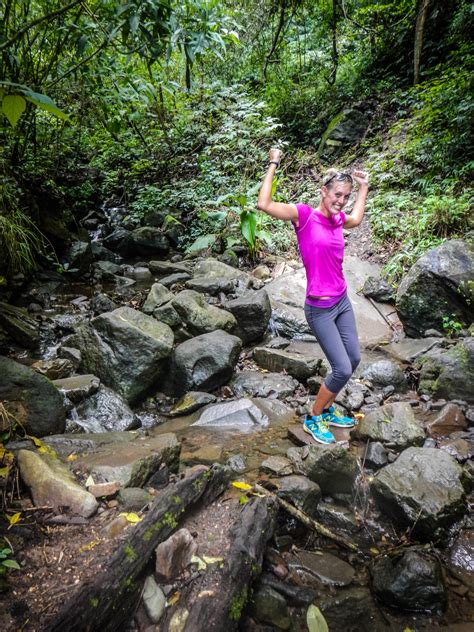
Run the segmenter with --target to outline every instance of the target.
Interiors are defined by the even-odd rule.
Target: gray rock
[[[394,386],[397,391],[405,391],[409,388],[403,372],[399,366],[389,360],[380,360],[369,365],[369,366],[362,370],[361,375],[362,378],[370,381],[375,386],[383,387],[391,385]]]
[[[144,226],[131,231],[128,242],[128,254],[145,257],[150,256],[161,256],[166,255],[169,251],[169,242],[166,236],[158,228],[150,226]]]
[[[318,484],[324,494],[351,494],[353,487],[359,469],[357,459],[343,447],[336,444],[325,446],[312,445],[301,448],[288,448],[287,455],[295,467],[295,471],[304,475],[314,482]]]
[[[81,354],[79,350],[74,348],[65,346],[61,346],[58,350],[58,357],[68,359],[74,367],[74,370],[77,370],[80,365],[81,359]]]
[[[17,456],[21,477],[30,490],[35,506],[50,506],[59,511],[67,510],[74,514],[87,518],[93,515],[98,508],[98,504],[94,496],[81,487],[73,478],[67,469],[56,459],[47,454],[40,455],[28,450],[20,450]]]
[[[166,598],[162,590],[158,585],[152,576],[148,576],[145,580],[143,590],[143,594],[142,598],[144,607],[148,617],[153,624],[157,624],[160,620],[165,610],[166,604]]]
[[[75,241],[69,248],[65,257],[69,265],[68,272],[74,271],[77,276],[88,272],[93,260],[93,255],[90,243],[81,241]]]
[[[376,442],[370,442],[367,448],[365,455],[364,464],[365,466],[373,469],[377,469],[386,465],[388,461],[387,452],[384,447],[382,443]]]
[[[474,277],[474,242],[466,240],[450,240],[429,251],[415,263],[399,285],[396,302],[397,311],[407,333],[412,336],[422,335],[424,331],[430,328],[442,330],[444,316],[449,315],[453,318],[461,321],[472,322],[472,302],[473,298],[472,281]]]
[[[101,381],[123,396],[131,403],[144,396],[152,386],[158,388],[158,381],[163,360],[171,353],[174,338],[172,330],[166,325],[129,307],[121,307],[112,312],[99,315],[91,321],[89,325],[81,325],[67,343],[80,349],[82,356],[81,369],[100,377]]]
[[[224,331],[215,331],[191,339],[177,346],[172,356],[169,371],[169,378],[165,386],[167,391],[178,396],[192,390],[201,390],[206,391],[211,390],[226,383],[231,377],[241,350],[241,339],[231,335]]]
[[[87,432],[94,432],[98,433],[102,432],[130,430],[139,426],[139,421],[126,402],[121,396],[105,386],[100,385],[100,387],[88,397],[79,403],[76,408],[76,416],[73,421]]]
[[[301,354],[291,353],[285,350],[273,349],[265,347],[256,347],[253,352],[253,357],[259,366],[270,371],[277,372],[285,371],[293,377],[300,380],[304,380],[318,372],[322,363],[320,359],[308,357]]]
[[[90,396],[98,391],[100,384],[100,380],[96,376],[88,374],[89,375],[78,375],[62,379],[54,380],[53,383],[56,387],[74,403],[78,403]]]
[[[391,303],[395,301],[395,291],[393,287],[385,281],[377,277],[369,276],[364,283],[362,289],[362,293],[367,297],[379,302],[384,302]]]
[[[182,321],[178,313],[174,308],[171,302],[154,309],[153,313],[153,317],[157,320],[169,326],[174,330],[178,329],[182,325]]]
[[[434,397],[449,400],[459,399],[464,400],[470,404],[474,404],[474,390],[472,386],[474,382],[474,337],[463,339],[453,347],[448,350],[433,349],[418,359],[416,367],[420,369],[420,377],[419,388],[420,392],[429,394]]]
[[[40,340],[40,331],[38,322],[29,316],[28,312],[21,308],[13,306],[0,301],[0,325],[4,331],[8,333],[13,339],[18,344],[25,348],[32,349],[36,349]]]
[[[118,228],[104,238],[103,245],[108,249],[125,257],[131,254],[129,247],[131,239],[131,231],[124,228]]]
[[[380,509],[394,519],[403,527],[410,526],[414,534],[431,539],[436,537],[463,515],[466,509],[466,498],[463,483],[463,471],[453,458],[443,451],[433,448],[419,448],[411,447],[404,451],[395,462],[386,466],[375,475],[370,485],[371,490]]]
[[[250,400],[245,398],[227,402],[212,404],[204,408],[200,414],[198,420],[191,425],[210,427],[215,426],[221,428],[237,428],[242,431],[246,431],[267,426],[269,422],[268,417]]]
[[[181,262],[159,261],[150,261],[148,265],[150,270],[154,275],[161,276],[167,276],[171,274],[180,273],[186,274],[190,276],[191,271],[191,267],[189,263]]]
[[[336,398],[336,403],[342,406],[349,411],[356,411],[360,409],[364,402],[364,395],[366,388],[361,384],[353,380],[349,380],[349,381],[338,394]]]
[[[259,621],[271,625],[273,630],[289,630],[291,627],[291,620],[285,598],[278,592],[269,586],[262,585],[253,594],[249,604],[249,612]]]
[[[247,470],[247,466],[246,461],[244,456],[240,454],[236,454],[229,457],[227,464],[234,472],[238,473],[242,473]]]
[[[92,242],[91,247],[92,253],[95,260],[111,261],[111,262],[119,264],[122,259],[120,255],[116,254],[98,242]]]
[[[396,361],[404,363],[412,363],[420,356],[426,353],[435,347],[439,347],[443,342],[438,338],[432,336],[419,339],[406,338],[383,346],[383,351],[393,357]]]
[[[12,359],[0,356],[0,399],[3,403],[7,412],[11,414],[27,433],[37,437],[43,437],[51,434],[64,432],[65,426],[66,411],[63,397],[51,381],[28,367],[18,363]]]
[[[293,468],[291,462],[286,458],[280,455],[273,455],[264,460],[261,464],[260,469],[264,471],[268,472],[277,476],[283,476],[292,474]]]
[[[176,310],[189,331],[196,336],[202,334],[218,330],[231,331],[236,327],[236,321],[233,315],[229,312],[206,303],[202,295],[192,290],[183,290],[173,299],[172,304]]]
[[[194,274],[195,278],[199,277],[206,278],[222,278],[230,280],[240,281],[244,283],[248,283],[249,277],[248,273],[243,272],[216,259],[212,258],[206,258],[199,261],[194,270]]]
[[[338,155],[347,150],[348,146],[356,144],[363,138],[369,126],[371,118],[367,108],[362,107],[344,107],[330,122],[322,137],[318,150],[318,158],[322,156],[326,157]]]
[[[237,299],[230,301],[225,304],[225,308],[233,314],[237,322],[237,326],[234,333],[241,338],[244,344],[261,340],[267,330],[271,314],[271,307],[269,298],[265,290],[260,290],[255,292],[246,292]]]
[[[340,558],[328,552],[316,552],[300,550],[296,556],[289,559],[288,564],[290,568],[312,575],[325,584],[335,586],[346,586],[353,582],[355,572],[354,568],[349,564]]]
[[[276,494],[280,497],[286,500],[311,517],[316,518],[318,514],[318,504],[321,498],[321,489],[318,485],[304,476],[292,475],[281,478],[277,481],[278,487]]]
[[[237,397],[249,396],[254,397],[271,397],[284,398],[293,395],[299,384],[296,380],[289,375],[278,373],[262,373],[258,371],[244,371],[234,376],[230,384],[230,386]]]
[[[188,530],[183,528],[177,531],[165,541],[159,544],[156,550],[156,575],[158,580],[163,583],[168,583],[174,579],[191,563],[191,559],[197,550],[197,544]]]
[[[112,311],[117,308],[117,305],[106,295],[102,293],[97,293],[91,300],[91,308],[94,314],[97,315],[106,312]]]
[[[407,447],[414,445],[421,445],[425,438],[425,434],[423,430],[416,420],[411,406],[405,402],[395,402],[384,406],[367,413],[364,418],[354,430],[353,434],[362,439],[369,439],[372,441],[379,441],[387,446],[396,450],[402,450]]]
[[[154,496],[142,488],[136,487],[130,487],[119,490],[118,499],[121,505],[121,508],[125,511],[135,512],[140,511],[147,505],[154,500]]]
[[[233,280],[231,279],[212,277],[208,278],[202,277],[197,277],[188,280],[185,283],[186,288],[196,291],[200,293],[207,294],[214,296],[218,296],[220,293],[227,294],[234,290],[235,284]]]
[[[361,587],[348,587],[350,588],[340,589],[336,592],[332,594],[322,596],[319,602],[319,607],[324,616],[331,631],[356,632],[384,632],[387,628],[386,623],[382,620],[374,603],[369,589]]]
[[[422,549],[412,548],[392,557],[384,556],[378,559],[371,568],[372,586],[375,594],[380,601],[386,605],[405,611],[412,611],[419,612],[444,610],[447,600],[447,594],[443,582],[441,566],[437,558]]]
[[[166,433],[153,437],[140,437],[134,441],[111,441],[103,445],[97,444],[96,451],[90,454],[86,454],[75,461],[75,469],[93,477],[95,482],[118,481],[122,487],[142,487],[154,473],[164,466],[168,466],[172,471],[177,471],[179,460],[180,444],[174,434]],[[125,435],[128,433],[112,433],[116,435]]]
[[[169,417],[175,417],[188,415],[208,404],[215,402],[217,398],[213,395],[205,392],[190,391],[179,400],[168,414]]]
[[[94,264],[94,277],[101,280],[108,281],[114,280],[116,276],[121,275],[122,270],[121,266],[113,262],[109,261],[99,261]]]
[[[166,287],[170,287],[176,284],[183,284],[192,277],[188,272],[183,272],[181,273],[175,273],[165,276],[160,279],[160,283]]]
[[[142,311],[146,314],[152,314],[156,308],[161,306],[173,299],[173,295],[165,286],[160,283],[154,283],[151,287],[146,299],[142,307]]]

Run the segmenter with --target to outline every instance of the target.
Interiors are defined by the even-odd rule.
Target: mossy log
[[[123,630],[133,614],[142,589],[143,572],[158,544],[166,539],[173,533],[186,510],[194,508],[200,503],[212,502],[229,484],[230,474],[227,468],[217,465],[192,471],[190,475],[169,486],[155,501],[142,521],[134,527],[130,535],[111,558],[109,564],[98,572],[92,582],[85,583],[68,599],[59,612],[46,628],[48,632],[106,632]]]
[[[195,632],[202,629],[208,632],[230,632],[238,629],[238,623],[249,596],[252,582],[261,572],[263,556],[267,542],[273,534],[278,507],[274,499],[255,497],[238,510],[238,515],[229,533],[230,547],[226,552],[223,564],[212,564],[182,592],[177,604],[167,610],[164,617],[160,622],[160,631],[171,632],[178,629],[184,632]]]

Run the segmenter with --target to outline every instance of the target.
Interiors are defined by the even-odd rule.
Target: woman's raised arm
[[[259,192],[258,201],[257,205],[259,209],[271,216],[281,220],[298,222],[298,212],[295,204],[290,204],[275,202],[272,199],[272,184],[274,175],[277,167],[281,159],[281,151],[278,149],[271,149],[269,153],[269,165]]]

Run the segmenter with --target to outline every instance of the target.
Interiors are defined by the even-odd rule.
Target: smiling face
[[[321,187],[321,197],[320,210],[327,218],[338,213],[342,210],[349,200],[352,188],[351,182],[343,182],[333,181],[328,187],[324,186]]]

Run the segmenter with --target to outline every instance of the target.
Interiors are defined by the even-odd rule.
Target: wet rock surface
[[[354,434],[362,439],[368,439],[372,441],[379,442],[398,451],[400,451],[412,445],[420,445],[423,441],[425,437],[425,433],[415,418],[413,411],[410,405],[404,402],[398,402],[391,404],[387,404],[368,413],[365,417],[355,429]]]

